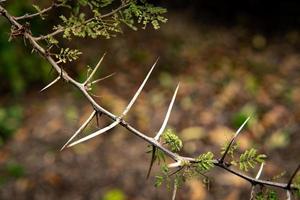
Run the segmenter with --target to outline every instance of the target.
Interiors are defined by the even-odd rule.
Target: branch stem
[[[64,80],[74,86],[84,95],[87,100],[98,113],[101,113],[111,119],[115,123],[119,124],[125,128],[131,133],[135,135],[150,144],[159,149],[172,159],[175,161],[184,161],[192,163],[197,163],[198,161],[194,158],[181,156],[171,151],[158,142],[156,139],[152,138],[141,132],[132,126],[123,119],[116,115],[108,111],[104,108],[99,105],[91,96],[85,88],[84,84],[80,83],[69,76],[67,72],[58,65],[52,57],[52,56],[47,54],[44,48],[38,44],[36,38],[35,39],[29,31],[24,31],[24,36],[30,43],[51,65]],[[253,185],[262,185],[280,188],[284,190],[295,190],[297,189],[295,185],[291,184],[294,177],[299,169],[299,165],[288,183],[282,183],[276,182],[257,179],[249,176],[238,171],[232,169],[228,166],[222,162],[218,160],[214,160],[213,163],[215,166],[228,172],[245,180],[249,182]],[[0,5],[0,14],[4,16],[8,20],[10,24],[19,28],[24,27],[13,17]]]

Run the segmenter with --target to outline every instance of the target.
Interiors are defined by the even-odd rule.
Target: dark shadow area
[[[190,0],[184,1],[178,0],[176,1],[161,1],[160,3],[177,12],[187,12],[191,14],[195,21],[212,25],[227,26],[231,27],[234,26],[242,26],[251,29],[256,29],[268,34],[277,33],[281,33],[290,30],[299,29],[300,23],[300,14],[299,12],[300,2],[291,0],[285,1],[271,1],[249,0],[242,1],[236,0],[223,1],[221,0],[206,0],[196,1]]]

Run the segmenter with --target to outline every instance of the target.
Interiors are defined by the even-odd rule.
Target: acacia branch
[[[47,54],[45,49],[41,45],[37,43],[37,40],[33,37],[31,33],[25,29],[23,33],[24,38],[28,40],[35,50],[39,51],[39,55],[42,55],[57,72],[66,82],[74,86],[80,91],[95,110],[111,119],[113,122],[110,126],[116,123],[124,127],[131,133],[135,135],[150,144],[159,149],[165,154],[175,161],[179,161],[191,163],[191,164],[199,162],[196,158],[188,157],[181,156],[176,153],[171,151],[158,142],[155,138],[150,137],[138,130],[123,119],[107,110],[99,105],[91,96],[88,92],[83,84],[75,80],[69,76],[67,72],[58,65],[52,57],[51,55]],[[295,185],[291,184],[293,179],[296,175],[296,174],[299,169],[299,165],[288,183],[281,183],[279,182],[262,180],[254,178],[235,170],[231,169],[230,167],[219,160],[214,160],[212,162],[215,166],[241,178],[249,182],[253,185],[263,185],[267,186],[276,187],[285,190],[296,190],[297,188]],[[3,15],[8,21],[12,25],[19,29],[24,28],[23,26],[0,5],[0,15]]]
[[[34,37],[34,39],[35,41],[44,40],[50,37],[52,37],[59,34],[60,33],[64,32],[64,28],[63,27],[59,27],[58,29],[53,32],[49,34],[40,36],[38,37]]]
[[[69,147],[73,146],[82,142],[86,141],[95,137],[99,135],[108,131],[113,128],[117,125],[119,124],[121,119],[126,116],[126,115],[129,111],[135,102],[137,98],[140,94],[145,85],[153,70],[157,62],[157,60],[153,65],[142,83],[133,97],[127,106],[119,117],[114,122],[107,126],[87,136],[76,141],[69,145],[67,146]],[[95,68],[91,74],[83,84],[85,87],[86,85],[86,84],[92,77],[96,71],[99,67],[101,62],[102,62],[104,55],[102,57]]]

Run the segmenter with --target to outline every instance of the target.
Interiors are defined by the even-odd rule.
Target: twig
[[[53,32],[49,34],[40,36],[38,37],[34,37],[35,42],[36,41],[43,40],[47,38],[52,37],[58,34],[63,32],[65,30],[61,27],[58,28],[58,29]]]
[[[62,4],[58,4],[54,3],[52,5],[47,8],[44,9],[38,12],[31,14],[26,14],[22,16],[17,17],[13,17],[16,18],[14,19],[18,21],[19,20],[29,19],[37,16],[40,16],[49,11],[55,7],[59,7],[63,5]]]
[[[141,92],[154,68],[157,62],[158,61],[156,61],[151,68],[144,80],[135,94],[127,106],[124,110],[122,114],[118,117],[117,118],[114,122],[107,126],[87,136],[76,141],[69,145],[67,146],[70,147],[88,140],[99,135],[108,131],[113,128],[120,123],[121,119],[128,113],[132,106],[135,102],[137,98]],[[83,84],[85,85],[87,81],[91,78],[97,69],[98,68],[99,68],[101,62],[104,56],[104,54],[95,68],[92,73],[87,80]]]

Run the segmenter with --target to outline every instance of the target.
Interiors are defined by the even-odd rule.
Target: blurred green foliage
[[[257,117],[256,115],[257,111],[256,111],[257,109],[255,105],[249,104],[245,104],[247,105],[243,106],[241,110],[233,114],[232,119],[231,117],[231,122],[234,128],[239,128],[248,117],[251,116],[250,125],[251,123],[251,122],[255,121]],[[248,127],[249,123],[247,123],[245,127],[245,128]]]
[[[25,172],[25,170],[23,166],[17,163],[13,162],[10,162],[6,164],[6,169],[7,173],[10,177],[19,178],[24,176]]]
[[[13,106],[5,107],[0,107],[0,147],[1,147],[3,143],[13,135],[16,130],[20,127],[23,117],[23,110],[21,106],[17,105],[11,105]]]
[[[6,183],[8,181],[12,179],[17,179],[25,176],[25,170],[23,166],[13,161],[8,161],[3,167],[3,169],[1,166],[0,175],[0,187]]]
[[[108,191],[104,194],[104,195],[102,200],[125,200],[126,198],[126,197],[123,191],[119,189],[113,189]]]

